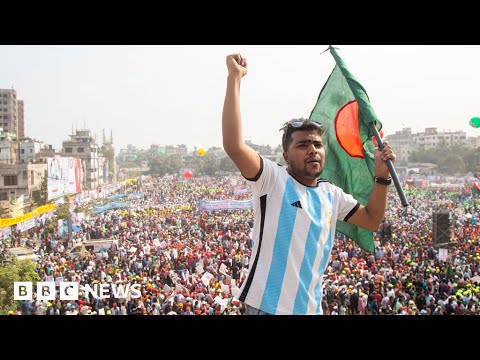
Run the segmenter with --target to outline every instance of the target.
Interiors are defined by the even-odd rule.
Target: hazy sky
[[[225,58],[228,54],[239,52],[248,59],[249,72],[242,82],[241,97],[244,137],[256,143],[276,145],[280,143],[279,129],[284,122],[295,117],[308,117],[323,86],[334,66],[334,61],[329,52],[319,55],[329,45],[299,46],[246,46],[242,45],[214,46],[97,46],[0,46],[0,88],[15,88],[18,98],[24,100],[26,135],[50,144],[59,150],[62,141],[68,139],[72,128],[89,128],[101,139],[102,128],[109,135],[112,129],[117,152],[129,143],[146,150],[152,144],[186,144],[190,147],[200,144],[206,148],[221,145],[221,119],[227,73]],[[349,70],[366,89],[374,110],[384,125],[385,134],[391,134],[405,126],[411,127],[414,132],[422,131],[426,127],[436,127],[440,130],[465,130],[468,136],[480,136],[480,130],[468,126],[469,119],[480,114],[480,46],[462,46],[336,45]]]

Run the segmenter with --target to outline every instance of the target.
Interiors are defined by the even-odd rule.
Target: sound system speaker
[[[448,211],[433,212],[433,239],[435,244],[438,245],[442,244],[443,245],[449,243],[451,239],[451,223],[449,213]]]

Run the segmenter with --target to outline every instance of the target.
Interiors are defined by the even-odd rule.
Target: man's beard
[[[287,163],[288,165],[289,173],[295,177],[295,176],[303,178],[308,178],[315,179],[319,177],[322,169],[318,170],[319,171],[313,170],[309,171],[305,165],[302,170],[301,169],[297,167],[294,161],[291,161]]]

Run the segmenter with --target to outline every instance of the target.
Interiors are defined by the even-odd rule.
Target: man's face
[[[325,164],[325,150],[323,146],[323,142],[321,136],[315,131],[300,131],[293,132],[292,136],[292,140],[286,152],[283,153],[284,158],[288,166],[289,173],[306,185],[314,186],[316,185],[316,181],[323,169]]]

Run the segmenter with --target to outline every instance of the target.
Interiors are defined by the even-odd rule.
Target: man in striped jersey
[[[393,162],[396,157],[386,141],[383,151],[375,150],[376,180],[367,205],[363,207],[351,196],[338,187],[326,181],[318,180],[325,163],[325,152],[322,141],[323,127],[318,123],[309,120],[295,119],[284,124],[282,142],[284,158],[287,166],[283,167],[262,157],[252,149],[243,143],[240,107],[240,82],[247,72],[247,60],[239,54],[227,55],[228,78],[222,121],[223,147],[252,188],[255,214],[253,233],[254,245],[248,275],[241,285],[239,298],[248,306],[245,314],[275,314],[279,315],[322,314],[322,276],[326,268],[333,244],[337,219],[374,231],[378,229],[385,212],[389,171],[385,161],[390,158]]]

